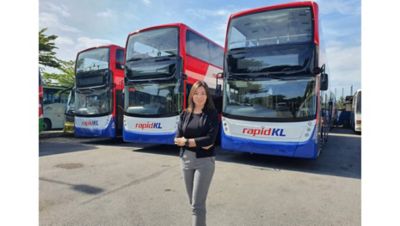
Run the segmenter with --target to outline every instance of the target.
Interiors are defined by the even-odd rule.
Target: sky
[[[90,0],[39,0],[39,28],[48,28],[46,35],[54,34],[58,36],[56,41],[57,51],[57,57],[64,60],[74,60],[78,51],[100,45],[113,43],[124,47],[128,34],[139,29],[162,24],[182,22],[223,46],[225,38],[227,23],[230,14],[248,9],[289,2],[280,0],[259,0],[255,1],[241,0],[204,0],[200,1],[176,0],[172,1],[152,0],[100,0],[96,1]],[[336,92],[336,96],[349,95],[353,85],[353,93],[361,87],[361,0],[318,0],[322,27],[330,75],[330,90]]]

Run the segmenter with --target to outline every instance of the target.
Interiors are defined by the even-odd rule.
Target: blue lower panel
[[[123,140],[126,142],[144,143],[159,144],[174,144],[174,139],[176,134],[175,132],[170,134],[154,134],[142,133],[134,132],[123,130]]]
[[[111,138],[115,138],[116,136],[116,130],[114,124],[114,119],[111,119],[109,125],[104,129],[87,128],[83,128],[75,127],[75,133],[74,133],[76,137],[92,137]]]
[[[234,137],[226,135],[222,129],[221,138],[221,145],[222,149],[235,152],[245,152],[262,154],[271,155],[291,157],[304,158],[310,158],[315,159],[317,154],[317,146],[315,140],[311,139],[305,142],[266,142],[255,140]]]

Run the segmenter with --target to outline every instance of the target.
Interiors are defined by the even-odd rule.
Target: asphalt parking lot
[[[39,215],[40,225],[191,225],[191,212],[184,189],[177,149],[172,146],[148,145],[124,143],[120,140],[88,139],[80,139],[69,136],[48,136],[39,140]],[[361,137],[349,130],[335,128],[331,133],[327,145],[318,160],[307,160],[239,153],[234,153],[218,150],[215,173],[210,189],[207,202],[207,225],[361,225]]]

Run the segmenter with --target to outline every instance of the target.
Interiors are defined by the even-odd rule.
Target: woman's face
[[[200,87],[196,89],[193,96],[193,101],[196,107],[200,107],[203,108],[206,102],[207,98],[207,96],[206,91],[204,87]]]

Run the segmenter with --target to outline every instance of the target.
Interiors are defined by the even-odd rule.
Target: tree
[[[338,101],[336,103],[336,108],[339,109],[344,109],[345,107],[344,98],[342,97],[340,97]]]
[[[60,64],[59,70],[63,73],[58,74],[56,73],[52,73],[44,72],[43,75],[43,80],[48,83],[53,80],[57,81],[59,86],[65,87],[67,88],[71,88],[74,86],[75,76],[75,72],[74,70],[75,66],[75,62],[71,60],[72,61],[68,61],[58,60]]]
[[[57,48],[54,42],[57,37],[59,36],[53,35],[47,35],[43,33],[48,29],[44,28],[39,31],[39,64],[41,65],[55,68],[60,69],[61,66],[60,61],[55,55],[57,54],[54,52]]]

